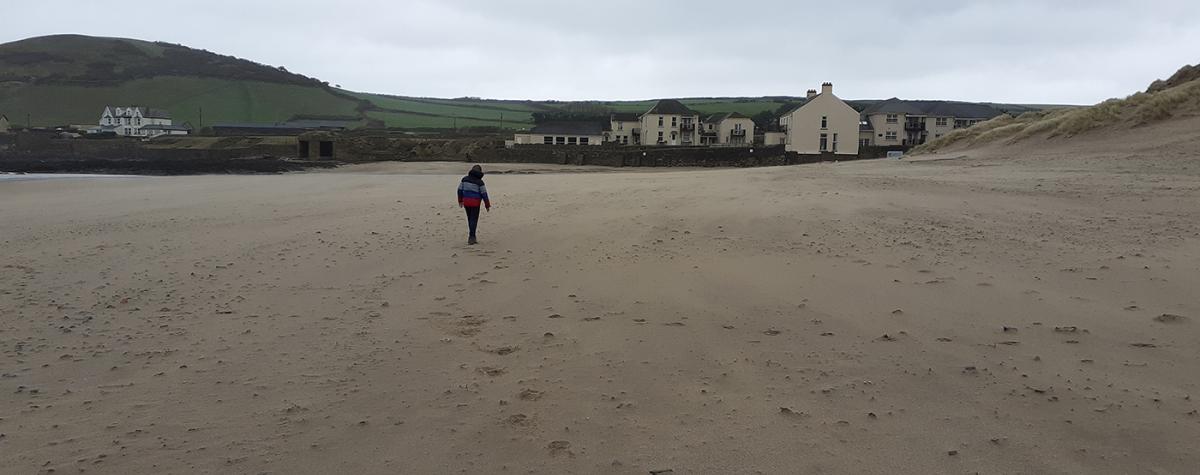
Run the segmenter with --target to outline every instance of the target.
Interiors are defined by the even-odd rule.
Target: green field
[[[58,35],[29,39],[0,45],[0,114],[6,114],[14,124],[44,126],[96,124],[105,105],[133,105],[170,110],[176,123],[190,122],[196,128],[222,122],[276,122],[289,120],[297,115],[351,117],[380,120],[388,127],[416,129],[450,129],[454,127],[501,127],[515,131],[532,127],[538,114],[565,115],[572,118],[604,116],[611,112],[642,113],[654,107],[655,101],[533,101],[468,98],[446,99],[363,93],[335,89],[317,79],[292,73],[283,68],[172,44],[117,38],[104,38],[75,35]],[[800,98],[685,98],[679,100],[703,116],[736,111],[748,116],[775,112],[786,103],[797,104]],[[1019,113],[1040,107],[996,104],[999,109]],[[875,101],[848,101],[858,109]]]
[[[0,85],[0,112],[8,115],[13,122],[24,123],[28,113],[33,125],[95,124],[106,105],[137,105],[168,110],[176,123],[189,122],[199,128],[201,111],[206,125],[218,122],[272,122],[286,120],[297,114],[344,115],[356,116],[357,102],[334,95],[321,88],[295,85],[189,77],[160,77],[152,79],[141,79],[123,83],[117,86],[92,87],[51,85]]]
[[[431,116],[397,112],[370,111],[365,114],[372,119],[382,120],[386,127],[392,128],[433,129],[446,129],[470,127],[496,127],[500,126],[499,120],[494,120],[462,117],[458,118],[447,116]],[[513,123],[506,120],[503,126],[508,129],[526,129],[533,126],[532,122],[526,123]]]
[[[460,125],[464,119],[470,120],[472,124],[481,123],[491,126],[499,126],[502,120],[507,126],[518,128],[531,126],[533,122],[531,114],[532,108],[527,106],[523,109],[488,103],[465,101],[415,99],[373,94],[354,93],[356,97],[368,100],[379,108],[380,113],[389,112],[393,113],[408,112],[412,114],[392,114],[408,116],[403,122],[418,125],[407,125],[413,127],[437,127],[445,125],[430,125],[447,123],[445,119],[459,119]],[[424,122],[420,121],[421,116],[428,117]]]

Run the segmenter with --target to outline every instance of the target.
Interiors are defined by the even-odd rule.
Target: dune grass
[[[1055,109],[1023,113],[1016,117],[1003,115],[970,128],[958,130],[918,147],[913,153],[930,153],[953,146],[972,146],[997,142],[1012,143],[1036,137],[1071,137],[1101,128],[1112,127],[1133,128],[1173,118],[1200,114],[1200,80],[1194,80],[1174,87],[1149,93],[1140,92],[1122,99],[1111,99],[1090,107]]]

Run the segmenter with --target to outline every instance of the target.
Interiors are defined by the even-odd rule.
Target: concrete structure
[[[610,116],[609,128],[605,131],[605,142],[621,145],[640,145],[641,141],[641,126],[640,115],[636,113],[615,113]]]
[[[859,144],[858,140],[860,126],[859,113],[849,105],[833,94],[833,84],[825,82],[820,93],[810,89],[806,102],[799,107],[783,115],[780,120],[780,125],[786,133],[786,151],[803,154],[816,154],[829,153],[841,155],[857,155]]]
[[[0,134],[9,133],[10,129],[10,123],[8,119],[5,115],[0,114]]]
[[[100,117],[99,126],[89,129],[89,133],[105,133],[110,132],[120,136],[135,137],[153,137],[175,132],[187,133],[188,132],[169,127],[149,127],[153,126],[172,126],[172,121],[169,111],[136,106],[125,107],[117,106],[106,106]]]
[[[155,137],[165,135],[189,135],[193,129],[190,124],[186,123],[182,125],[161,125],[155,124],[143,126],[140,130],[148,137]]]
[[[351,128],[356,122],[341,120],[291,120],[293,121],[270,123],[219,123],[212,126],[213,134],[219,136],[278,136],[297,135],[311,131],[341,131]]]
[[[538,144],[545,145],[574,145],[595,146],[604,145],[606,124],[596,121],[559,121],[546,123],[536,126],[528,133],[514,135],[514,145]]]
[[[867,145],[878,146],[915,146],[940,137],[956,129],[969,127],[983,121],[999,116],[1002,112],[988,105],[945,101],[911,101],[892,98],[866,108],[862,114],[864,123],[860,142],[869,138]]]
[[[676,100],[665,99],[659,101],[648,111],[640,116],[640,122],[641,144],[655,146],[682,146],[699,145],[699,129],[700,115]]]
[[[755,131],[755,124],[750,117],[735,112],[731,113],[718,114],[710,116],[701,121],[700,145],[753,146]]]

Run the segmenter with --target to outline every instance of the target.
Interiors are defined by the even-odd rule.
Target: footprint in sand
[[[519,346],[502,346],[494,349],[488,350],[488,352],[502,356],[511,354],[519,350]]]
[[[477,371],[486,375],[490,377],[496,377],[504,374],[507,372],[506,369],[497,367],[488,366],[477,367]]]
[[[539,400],[546,394],[542,391],[527,388],[522,390],[518,394],[518,398],[525,401],[535,401]]]
[[[551,456],[557,456],[561,455],[574,456],[573,452],[569,450],[571,445],[570,441],[563,441],[553,441],[548,444],[547,448]]]
[[[505,419],[505,423],[510,426],[521,427],[528,427],[533,425],[532,418],[524,414],[517,413],[519,414],[514,414]]]
[[[1184,323],[1188,321],[1187,317],[1181,315],[1171,314],[1163,314],[1153,319],[1157,322],[1167,324],[1173,324]]]

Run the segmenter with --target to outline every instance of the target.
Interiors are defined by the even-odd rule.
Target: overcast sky
[[[1168,76],[1182,65],[1200,63],[1200,0],[982,0],[858,1],[640,0],[580,1],[558,0],[352,0],[322,1],[208,0],[175,7],[175,0],[129,4],[93,1],[5,1],[0,42],[50,34],[73,33],[166,41],[276,65],[358,91],[437,97],[475,96],[511,99],[643,99],[667,97],[797,95],[825,81],[835,82],[835,94],[849,99],[888,98],[1086,104],[1144,89],[1152,79]]]

